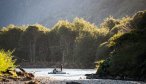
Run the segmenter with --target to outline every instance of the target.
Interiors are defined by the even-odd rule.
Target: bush
[[[99,70],[95,73],[97,74],[101,77],[106,76],[110,74],[109,69],[111,62],[109,58],[99,64],[98,69]]]
[[[8,69],[13,69],[17,66],[14,65],[15,61],[16,60],[13,60],[12,56],[12,52],[8,51],[7,52],[3,50],[0,50],[0,73],[4,72]]]

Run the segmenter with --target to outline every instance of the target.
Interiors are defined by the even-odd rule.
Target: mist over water
[[[52,27],[58,20],[62,19],[73,20],[73,18],[77,17],[81,17],[85,19],[90,22],[97,24],[101,22],[102,20],[110,15],[111,15],[117,18],[120,17],[127,15],[130,15],[138,11],[139,10],[144,10],[146,7],[145,8],[146,1],[144,0],[102,0],[1,0],[0,3],[0,26],[5,26],[9,24],[21,25],[32,24],[38,23],[48,27]],[[130,3],[132,4],[127,4]],[[133,8],[134,6],[134,10]]]

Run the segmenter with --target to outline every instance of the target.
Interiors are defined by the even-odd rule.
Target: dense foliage
[[[108,34],[108,29],[106,28],[102,28],[98,29],[95,25],[88,22],[81,18],[75,18],[73,22],[69,22],[64,20],[61,20],[50,30],[47,28],[37,24],[36,25],[28,26],[20,26],[10,25],[1,29],[0,36],[0,47],[1,49],[10,50],[15,50],[15,51],[14,55],[17,60],[18,61],[16,62],[25,67],[51,67],[58,66],[63,63],[65,67],[84,68],[94,68],[94,63],[96,56],[96,51],[99,44],[105,41],[104,37]]]
[[[109,51],[107,52],[106,53],[106,57],[103,56],[104,62],[102,62],[99,66],[99,68],[97,72],[100,76],[111,76],[116,77],[118,76],[124,79],[125,78],[132,78],[138,80],[145,80],[146,78],[146,44],[145,46],[146,40],[146,20],[146,11],[141,11],[134,15],[132,18],[122,24],[125,24],[125,26],[124,28],[129,30],[130,28],[130,31],[126,32],[121,32],[116,34],[111,37],[110,38],[105,45],[100,45],[103,46],[108,46],[105,48]]]
[[[0,74],[1,76],[2,72],[4,72],[8,69],[13,69],[17,66],[14,65],[15,61],[15,60],[12,59],[12,52],[9,51],[5,52],[4,50],[0,50]]]

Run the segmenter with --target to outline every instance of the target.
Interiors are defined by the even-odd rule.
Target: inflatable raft
[[[48,74],[66,74],[66,72],[58,71],[54,72],[48,72]]]

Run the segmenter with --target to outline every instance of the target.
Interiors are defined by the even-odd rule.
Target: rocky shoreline
[[[146,80],[142,79],[136,79],[127,77],[123,77],[117,76],[116,77],[110,76],[100,76],[96,74],[85,74],[86,78],[89,79],[106,79],[117,80],[130,81],[141,81],[146,82]]]
[[[39,81],[36,80],[34,74],[26,72],[23,68],[19,67],[17,67],[19,70],[20,71],[12,70],[9,69],[4,72],[2,72],[2,75],[0,77],[0,84],[2,83],[3,84],[39,84]]]
[[[133,81],[119,80],[104,79],[87,79],[73,80],[60,80],[48,77],[36,77],[32,80],[28,80],[24,81],[20,80],[14,81],[15,80],[4,82],[5,81],[2,82],[1,80],[0,84],[146,84],[146,82],[138,81]]]
[[[139,81],[132,81],[118,80],[104,79],[86,79],[72,80],[61,80],[49,78],[39,77],[35,79],[41,82],[39,83],[42,84],[146,84],[145,82]]]
[[[58,79],[54,77],[44,76],[35,76],[34,74],[26,72],[24,69],[20,68],[19,67],[20,71],[16,71],[17,76],[15,77],[8,75],[10,76],[1,76],[0,84],[146,84],[146,82],[142,81],[135,81],[123,79],[119,78],[121,77],[114,78],[110,76],[104,77],[100,77],[96,74],[88,74],[84,75],[86,76],[86,78],[80,79]],[[11,71],[5,72],[5,73],[10,74]]]

